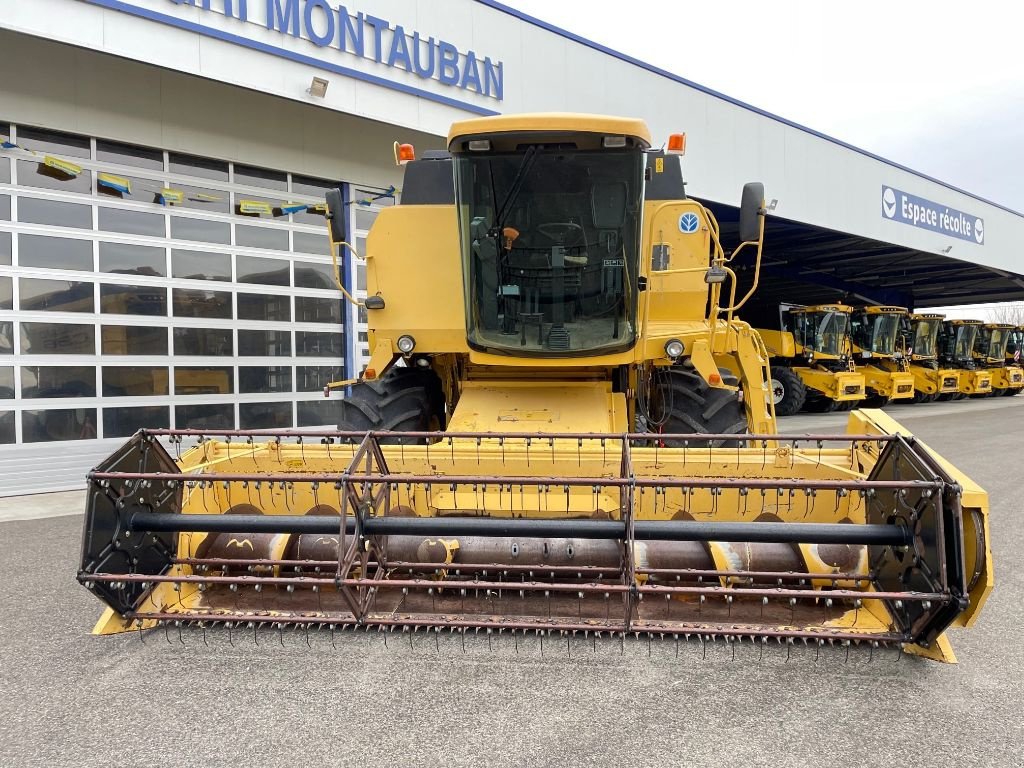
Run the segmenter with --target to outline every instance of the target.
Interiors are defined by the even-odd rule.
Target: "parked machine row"
[[[882,406],[894,401],[923,402],[979,397],[1016,395],[1024,389],[1024,371],[1020,364],[1024,326],[947,318],[935,313],[912,313],[903,307],[887,306],[856,307],[840,304],[809,306],[781,304],[776,319],[763,314],[754,320],[770,354],[771,382],[776,415],[787,416],[801,411],[820,412]]]

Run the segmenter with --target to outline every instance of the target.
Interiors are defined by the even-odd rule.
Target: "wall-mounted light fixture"
[[[324,98],[326,94],[329,84],[328,80],[318,77],[313,77],[310,86],[307,90],[307,93],[311,96],[317,98]]]

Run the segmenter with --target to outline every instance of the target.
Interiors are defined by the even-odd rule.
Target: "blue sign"
[[[480,57],[473,50],[461,51],[454,45],[432,36],[424,37],[417,31],[407,32],[403,26],[359,11],[351,15],[345,6],[332,4],[331,0],[170,0],[172,4],[193,6],[244,22],[254,20],[273,32],[307,40],[319,47],[370,60],[387,67],[404,70],[424,79],[432,79],[452,87],[481,94],[499,101],[503,100],[503,64],[486,56]],[[87,0],[99,4],[107,4],[102,0]]]
[[[679,228],[682,233],[693,233],[697,231],[699,226],[699,217],[694,212],[688,212],[681,215],[679,222]]]
[[[884,218],[982,245],[984,244],[984,223],[982,219],[974,216],[887,186],[882,186],[882,214]]]

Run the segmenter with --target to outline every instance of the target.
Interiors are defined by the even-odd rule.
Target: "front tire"
[[[788,416],[798,413],[803,406],[807,396],[806,386],[797,374],[789,368],[779,366],[771,368],[771,384],[776,416]]]
[[[670,368],[655,372],[651,395],[651,409],[660,425],[659,431],[666,433],[678,433],[738,435],[749,432],[749,425],[745,409],[735,391],[711,387],[697,372],[678,368]],[[690,447],[735,447],[741,444],[741,440],[718,439],[714,440],[686,439],[686,445]],[[683,440],[665,440],[667,447],[683,447]],[[723,380],[731,384],[736,383],[736,378],[723,376]]]
[[[378,380],[357,383],[352,386],[350,395],[341,401],[341,414],[338,427],[340,431],[364,432],[369,431],[398,432],[411,431],[435,431],[443,428],[444,409],[443,396],[438,378],[432,371],[424,371],[407,368],[393,368]],[[382,437],[379,443],[401,443],[403,439]],[[426,442],[421,439],[414,442]]]

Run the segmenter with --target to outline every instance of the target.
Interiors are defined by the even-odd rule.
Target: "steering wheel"
[[[568,240],[577,241],[583,238],[584,234],[582,226],[572,222],[552,222],[537,225],[537,230],[548,238],[557,242],[561,245],[566,245]]]

